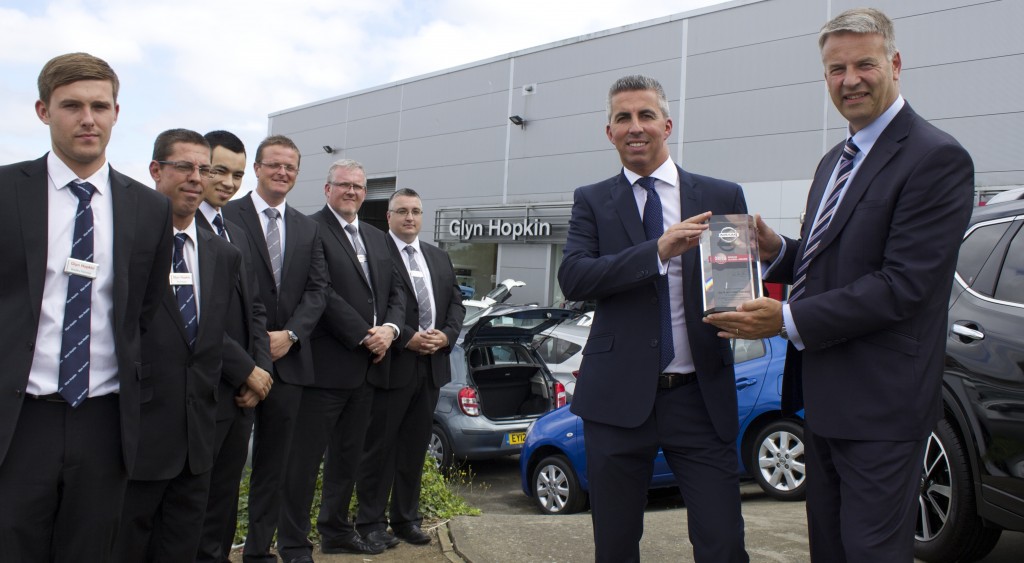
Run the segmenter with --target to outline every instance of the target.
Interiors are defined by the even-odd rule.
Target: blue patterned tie
[[[229,240],[227,232],[224,225],[224,222],[220,213],[218,212],[215,216],[213,220],[213,225],[217,232],[217,234],[226,240]]]
[[[197,337],[198,329],[197,307],[195,300],[195,294],[193,285],[174,285],[174,291],[188,340],[189,347],[193,349]],[[188,236],[184,233],[175,234],[174,249],[172,259],[173,273],[190,273],[184,258],[184,246]]]
[[[821,241],[821,237],[829,225],[834,215],[853,169],[853,161],[860,149],[853,143],[852,138],[847,141],[838,165],[835,182],[819,215],[812,226],[795,273],[795,280],[791,287],[789,301],[797,299],[805,290],[806,271]]]
[[[72,407],[76,407],[88,396],[89,382],[92,278],[71,274],[68,278],[68,287],[64,318],[58,379],[58,392]],[[93,263],[93,229],[94,225],[91,201],[96,188],[86,181],[79,184],[72,182],[67,186],[79,200],[74,225],[71,258]]]
[[[657,275],[656,282],[659,306],[659,321],[661,335],[660,344],[660,360],[659,369],[662,373],[674,358],[674,340],[673,340],[668,280],[667,276]],[[647,240],[657,240],[664,232],[664,221],[661,201],[655,189],[655,180],[651,177],[643,177],[636,182],[647,191],[647,199],[644,207],[643,222],[645,233]]]

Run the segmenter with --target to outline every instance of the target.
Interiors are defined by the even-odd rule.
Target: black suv
[[[1024,531],[1024,227],[1024,201],[1014,201],[977,208],[960,248],[956,276],[950,296],[943,395],[944,413],[927,445],[921,486],[915,552],[917,558],[932,562],[976,561],[993,550],[1003,530]]]

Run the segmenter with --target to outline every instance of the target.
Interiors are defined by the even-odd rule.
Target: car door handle
[[[981,340],[985,338],[985,334],[980,331],[961,324],[964,321],[958,321],[953,324],[951,329],[953,333],[959,336],[963,341],[972,340]]]
[[[737,391],[751,386],[757,384],[757,378],[743,378],[736,381],[736,385]]]

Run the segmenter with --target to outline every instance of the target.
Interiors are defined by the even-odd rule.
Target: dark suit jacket
[[[260,296],[266,310],[266,327],[267,331],[292,330],[300,339],[291,349],[288,354],[274,362],[275,374],[288,384],[308,385],[313,381],[312,355],[309,344],[311,335],[324,309],[328,283],[318,225],[289,205],[284,215],[285,235],[285,248],[280,291],[276,285],[260,217],[258,217],[250,193],[225,205],[222,211],[226,219],[241,226],[261,259],[253,259]]]
[[[622,172],[611,179],[576,189],[564,257],[557,277],[566,299],[598,301],[588,341],[584,349],[579,378],[571,406],[571,411],[587,420],[628,428],[640,426],[653,411],[659,371],[659,317],[655,279],[659,274],[656,240],[647,241],[633,191]],[[737,403],[730,341],[718,337],[716,328],[702,322],[702,291],[699,252],[695,248],[682,255],[684,302],[687,333],[703,398],[720,439],[731,442],[738,432]],[[746,205],[741,188],[733,183],[689,173],[677,167],[681,186],[681,215],[682,219],[710,210],[715,214],[746,213]]]
[[[187,460],[191,474],[200,474],[212,468],[215,438],[218,384],[221,376],[223,349],[236,344],[226,333],[225,325],[232,296],[238,289],[241,255],[238,249],[210,231],[197,229],[199,284],[199,327],[194,349],[189,347],[185,329],[172,287],[168,288],[154,319],[143,338],[143,358],[148,367],[141,381],[141,437],[137,462],[130,476],[135,480],[153,480],[170,479],[181,473]]]
[[[924,438],[934,427],[940,413],[940,394],[948,297],[960,242],[970,217],[973,194],[973,164],[969,155],[952,137],[929,124],[906,104],[884,131],[857,170],[807,270],[804,293],[790,305],[793,319],[806,348],[801,355],[790,345],[785,384],[786,407],[800,408],[800,367],[808,426],[820,436],[860,440],[911,440]],[[821,159],[810,190],[802,237],[806,236],[843,147],[840,142]],[[800,241],[787,239],[786,252],[767,280],[791,283],[799,254],[804,250]]]
[[[363,384],[369,378],[385,378],[389,367],[390,353],[380,363],[372,364],[372,354],[359,344],[367,335],[367,330],[374,325],[374,312],[376,311],[376,324],[392,323],[400,328],[404,325],[405,295],[401,288],[401,282],[386,245],[384,232],[364,222],[359,222],[359,230],[366,249],[373,286],[372,294],[349,239],[332,211],[326,206],[311,216],[321,229],[324,253],[331,282],[325,311],[313,334],[312,341],[315,380],[311,385],[316,387],[340,389],[353,389]]]
[[[222,373],[218,397],[218,420],[225,420],[234,416],[238,410],[234,398],[256,365],[270,372],[273,368],[269,352],[269,339],[266,329],[266,311],[260,297],[253,256],[256,252],[244,230],[233,222],[225,221],[225,227],[233,244],[241,251],[242,260],[236,289],[233,293],[226,321],[227,334],[231,337],[231,342],[225,344]],[[198,227],[209,232],[215,232],[202,213],[197,211],[195,220]]]
[[[130,472],[134,464],[139,434],[139,380],[143,371],[139,336],[147,328],[167,287],[173,241],[169,203],[165,197],[111,168],[110,179],[114,218],[114,331],[120,389],[122,448],[125,467]],[[7,343],[4,369],[0,370],[0,464],[4,458],[18,420],[32,361],[41,305],[47,254],[47,169],[45,156],[37,160],[0,167],[0,184],[6,203],[0,207],[0,238],[5,246],[0,266],[0,337]]]
[[[449,343],[448,347],[429,356],[433,385],[438,389],[451,380],[449,355],[459,335],[465,315],[465,308],[462,304],[462,297],[449,256],[445,251],[421,240],[419,244],[421,252],[429,270],[435,304],[435,327],[445,333]],[[415,366],[418,354],[405,348],[413,336],[419,329],[419,312],[415,287],[406,267],[404,252],[399,249],[390,235],[385,235],[387,245],[403,283],[406,305],[400,338],[392,347],[391,369],[384,373],[376,372],[370,383],[379,388],[392,389],[412,384],[416,373]]]

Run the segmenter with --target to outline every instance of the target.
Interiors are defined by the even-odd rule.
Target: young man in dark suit
[[[0,335],[7,344],[0,380],[0,442],[0,551],[4,559],[19,561],[107,561],[111,554],[128,473],[133,469],[139,435],[140,378],[144,371],[140,341],[167,288],[172,246],[170,205],[165,197],[110,168],[104,152],[118,115],[118,77],[106,62],[83,52],[54,57],[41,70],[36,115],[50,128],[52,151],[38,160],[0,167],[0,189],[5,195],[5,205],[0,206],[0,240],[5,245],[0,266]]]
[[[402,280],[406,304],[401,336],[392,350],[390,369],[386,372],[376,371],[368,378],[374,390],[367,446],[356,489],[359,507],[356,524],[359,532],[370,541],[392,546],[397,544],[396,537],[413,544],[428,544],[431,538],[419,528],[422,520],[418,510],[423,465],[431,433],[433,412],[438,400],[440,388],[451,380],[449,354],[460,333],[465,312],[453,267],[446,251],[418,239],[422,225],[423,207],[419,195],[411,189],[399,189],[391,196],[387,216],[389,227],[387,245]],[[390,497],[390,518],[385,514]],[[394,535],[386,531],[390,522]]]
[[[730,344],[717,338],[715,328],[701,323],[703,304],[698,242],[710,214],[744,214],[747,210],[742,190],[737,184],[686,172],[671,161],[667,140],[673,130],[664,89],[654,78],[630,75],[615,82],[609,90],[607,136],[618,151],[623,168],[615,177],[576,190],[565,250],[558,279],[566,299],[598,301],[571,408],[584,422],[596,555],[597,561],[638,561],[647,489],[659,445],[675,475],[688,510],[689,537],[696,561],[746,562],[735,450],[739,422]]]
[[[839,15],[824,26],[818,36],[826,83],[834,105],[848,122],[847,139],[832,148],[820,161],[808,197],[806,216],[800,239],[783,238],[759,222],[759,242],[762,259],[771,263],[765,279],[793,284],[788,303],[764,299],[743,304],[741,312],[714,315],[707,319],[723,329],[721,336],[753,337],[780,334],[789,339],[784,385],[784,409],[806,408],[807,507],[811,560],[826,562],[861,561],[911,561],[924,446],[940,415],[947,306],[959,245],[972,211],[974,166],[968,153],[952,138],[917,115],[898,92],[902,59],[896,48],[892,21],[877,9],[853,9]]]
[[[266,329],[266,312],[260,297],[254,264],[258,258],[245,231],[238,225],[225,220],[220,210],[240,188],[245,172],[246,156],[244,146],[239,138],[228,131],[212,131],[203,136],[211,146],[211,174],[203,180],[204,198],[196,215],[196,223],[199,228],[212,232],[234,244],[242,252],[242,267],[238,285],[232,296],[226,327],[233,344],[225,344],[224,360],[218,392],[217,427],[207,506],[196,561],[203,563],[226,563],[235,536],[240,479],[248,453],[248,446],[253,426],[253,407],[266,396],[272,385],[270,372],[273,368],[269,353],[269,339]]]
[[[243,554],[244,561],[275,561],[276,557],[270,551],[280,512],[280,494],[302,393],[302,386],[313,382],[313,361],[310,344],[311,335],[324,309],[328,281],[317,223],[286,204],[286,197],[296,182],[301,156],[294,142],[285,136],[275,135],[264,140],[256,151],[254,167],[257,178],[256,190],[223,206],[226,219],[241,226],[260,258],[254,259],[261,299],[266,309],[266,323],[273,366],[273,391],[256,406],[254,447],[249,502],[249,529]]]
[[[314,379],[303,386],[301,407],[288,468],[288,480],[281,493],[285,499],[279,526],[279,551],[285,561],[311,561],[312,545],[307,538],[310,528],[309,515],[320,465],[328,448],[324,469],[323,492],[318,521],[323,553],[381,553],[383,546],[367,542],[355,531],[349,516],[349,507],[369,421],[372,391],[366,379],[388,369],[388,349],[399,334],[405,311],[404,295],[382,231],[358,219],[358,212],[366,196],[366,180],[362,166],[354,160],[339,160],[330,166],[324,188],[327,204],[311,217],[319,226],[331,285],[324,313],[311,337]]]
[[[199,539],[213,461],[217,386],[219,381],[226,338],[225,325],[229,303],[238,282],[241,256],[237,248],[208,231],[197,229],[194,216],[202,197],[202,177],[210,173],[210,147],[200,134],[181,128],[163,132],[156,138],[150,170],[157,191],[171,200],[174,234],[170,285],[154,318],[143,338],[143,361],[147,368],[141,374],[141,428],[138,456],[128,484],[114,559],[126,563],[141,561],[186,561],[194,557]]]

